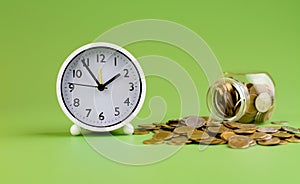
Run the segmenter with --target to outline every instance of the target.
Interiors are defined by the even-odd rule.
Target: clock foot
[[[81,133],[81,128],[78,126],[74,124],[74,125],[71,126],[70,131],[71,135],[76,136],[80,135]]]
[[[129,135],[130,135],[134,133],[134,128],[132,124],[128,123],[129,124],[124,125],[123,129],[123,133]]]

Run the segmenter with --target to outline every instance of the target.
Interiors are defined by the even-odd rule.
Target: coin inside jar
[[[264,113],[268,111],[271,107],[273,103],[272,97],[267,93],[262,93],[260,94],[259,94],[255,101],[255,106],[258,111]]]
[[[274,108],[274,98],[275,90],[274,85],[270,76],[266,73],[224,73],[224,77],[214,82],[209,89],[207,96],[207,102],[209,109],[212,114],[211,119],[215,121],[235,121],[243,123],[260,122],[264,122],[270,119]]]

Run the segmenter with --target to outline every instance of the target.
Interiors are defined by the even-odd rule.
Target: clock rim
[[[72,122],[80,127],[91,131],[100,132],[106,132],[115,130],[124,126],[132,121],[137,115],[141,109],[145,99],[146,91],[146,85],[145,76],[143,71],[138,61],[137,60],[130,52],[123,48],[115,44],[106,42],[96,42],[94,43],[90,43],[82,46],[71,53],[64,62],[60,68],[58,75],[56,84],[56,88],[57,98],[60,106],[63,111]],[[118,51],[122,53],[130,59],[131,61],[135,66],[139,73],[141,82],[141,92],[139,101],[136,107],[126,119],[117,124],[106,127],[97,127],[82,123],[82,122],[77,119],[70,113],[65,104],[63,100],[62,93],[61,85],[62,81],[62,78],[66,68],[71,61],[79,54],[88,49],[95,48],[97,47],[106,47],[117,50]]]

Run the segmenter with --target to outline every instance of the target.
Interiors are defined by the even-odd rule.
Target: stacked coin
[[[214,101],[217,111],[224,117],[230,117],[228,118],[235,116],[238,112],[240,108],[241,103],[239,94],[235,87],[230,83],[229,82],[225,82],[220,85],[217,86],[216,89]]]
[[[300,130],[289,126],[271,126],[259,127],[254,124],[247,124],[236,122],[225,122],[221,123],[217,122],[212,122],[208,117],[198,116],[190,116],[179,119],[171,120],[165,123],[157,123],[141,125],[135,130],[134,135],[141,135],[153,133],[152,138],[144,141],[143,144],[163,144],[165,143],[171,145],[200,144],[212,145],[221,144],[228,144],[229,147],[234,148],[247,148],[257,144],[265,146],[278,145],[282,145],[291,142],[296,143],[300,142]]]
[[[264,122],[270,119],[274,109],[274,92],[271,88],[271,87],[265,84],[255,84],[250,83],[246,84],[246,88],[247,87],[250,99],[248,104],[247,105],[246,112],[244,116],[238,121],[246,123],[254,121],[259,122]]]
[[[255,121],[260,122],[264,122],[271,118],[270,117],[273,111],[274,107],[274,92],[270,86],[263,84],[243,83],[232,78],[229,81],[225,80],[217,86],[213,95],[213,103],[218,114],[219,114],[225,118],[231,118],[237,116],[241,108],[242,103],[246,103],[245,105],[246,109],[237,121],[244,123],[247,123]],[[244,96],[245,100],[241,97]],[[234,85],[235,82],[238,85]]]

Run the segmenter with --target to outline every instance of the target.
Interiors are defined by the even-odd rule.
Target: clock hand
[[[99,68],[98,72],[99,78],[99,82],[102,86],[101,87],[101,89],[103,88],[103,85],[104,87],[104,89],[107,89],[107,87],[105,87],[103,84],[102,73],[102,69]],[[102,90],[99,90],[101,91],[102,91]],[[100,89],[100,88],[99,87],[99,89]]]
[[[98,71],[99,79],[99,83],[102,84],[103,84],[102,77],[102,71],[99,67]]]
[[[100,91],[104,90],[105,87],[116,79],[122,75],[119,73],[117,74],[113,77],[103,84],[102,88],[100,88]]]
[[[67,84],[71,84],[80,86],[89,87],[98,88],[98,86],[96,86],[84,84],[74,83],[70,82]]]
[[[101,91],[103,91],[99,89],[101,88],[102,89],[103,85],[101,84],[100,83],[90,69],[85,62],[83,58],[81,61],[82,62],[84,67],[86,68],[88,72],[96,83],[97,83],[98,89]]]

